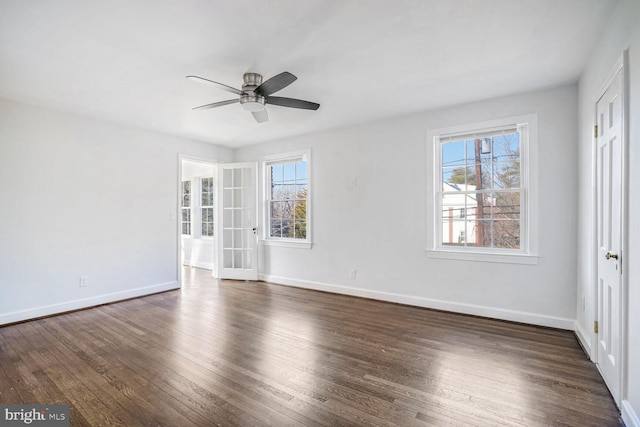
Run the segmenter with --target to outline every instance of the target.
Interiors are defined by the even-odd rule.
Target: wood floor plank
[[[0,403],[69,403],[72,425],[263,426],[505,426],[622,426],[619,413],[594,365],[587,360],[571,332],[262,283],[212,279],[206,270],[185,269],[183,289],[0,328]]]

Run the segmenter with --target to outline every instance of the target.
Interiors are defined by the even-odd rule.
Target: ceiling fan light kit
[[[242,90],[237,89],[230,86],[197,76],[187,76],[188,79],[215,86],[223,90],[239,95],[239,98],[207,104],[193,108],[193,110],[200,110],[214,108],[239,102],[244,110],[250,111],[258,123],[262,123],[268,121],[268,117],[265,104],[275,105],[284,107],[313,110],[317,110],[320,105],[316,103],[292,98],[276,97],[269,96],[283,89],[293,83],[297,78],[292,74],[285,71],[263,82],[262,75],[255,73],[244,73],[243,80]]]

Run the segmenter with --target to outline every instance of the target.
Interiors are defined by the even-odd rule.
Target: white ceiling
[[[617,0],[187,0],[0,0],[0,97],[71,112],[199,140],[234,147],[465,102],[571,83],[576,81]],[[194,74],[240,88],[244,71],[260,72],[266,78],[287,70],[299,79],[276,95],[299,98],[321,103],[318,112],[268,106],[270,121],[260,125],[237,104],[204,111],[190,111],[193,106],[234,98],[233,94],[185,79],[186,75]]]

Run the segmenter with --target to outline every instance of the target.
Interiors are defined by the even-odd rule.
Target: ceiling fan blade
[[[232,99],[234,100],[229,100],[223,101],[207,104],[193,108],[192,110],[202,110],[214,108],[239,102],[239,99]]]
[[[281,90],[289,85],[295,81],[297,77],[290,73],[285,71],[271,78],[264,82],[253,91],[260,95],[264,96],[268,96],[276,92]]]
[[[224,84],[216,82],[211,80],[196,76],[186,76],[186,78],[195,81],[216,86],[221,89],[225,90],[238,95],[242,95],[244,92],[240,90]]]
[[[280,106],[293,108],[313,110],[317,110],[320,106],[320,104],[308,101],[290,98],[280,97],[265,97],[265,103]]]
[[[268,121],[268,115],[266,109],[265,109],[257,111],[253,111],[252,114],[255,119],[258,123],[263,123],[267,121]]]

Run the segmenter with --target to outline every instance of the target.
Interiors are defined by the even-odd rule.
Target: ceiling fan
[[[297,77],[290,73],[285,71],[263,82],[263,78],[261,74],[247,72],[243,76],[243,81],[242,90],[198,76],[185,76],[191,80],[213,85],[219,88],[240,96],[239,98],[212,103],[203,105],[193,108],[193,110],[201,110],[219,107],[239,102],[244,109],[252,112],[253,116],[258,123],[262,123],[268,121],[268,115],[265,106],[267,104],[300,109],[317,110],[320,105],[313,102],[290,98],[282,97],[275,97],[271,95],[285,88],[295,81]]]

